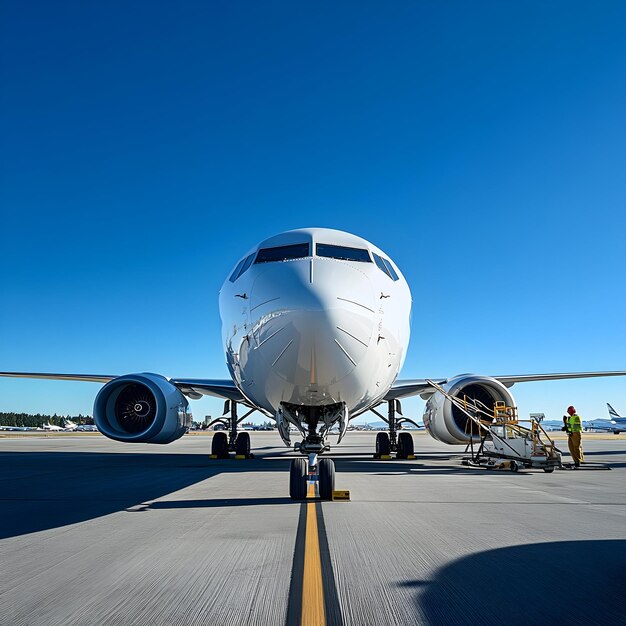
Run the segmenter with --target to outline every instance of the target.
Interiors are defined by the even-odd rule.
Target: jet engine
[[[187,400],[179,389],[162,376],[148,373],[121,376],[114,379],[106,384],[97,395],[94,405],[94,420],[99,430],[109,438],[124,442],[151,443],[166,444],[180,438],[191,424],[192,418]]]
[[[458,408],[440,392],[436,392],[428,399],[425,409],[423,418],[425,427],[434,438],[447,444],[461,444],[469,442],[472,437],[472,425],[474,438],[479,438],[476,425]],[[493,378],[471,374],[466,374],[455,377],[442,386],[449,395],[461,399],[465,397],[469,400],[474,399],[479,401],[490,409],[494,407],[496,402],[505,402],[506,406],[515,406],[515,400],[507,388],[497,380]]]

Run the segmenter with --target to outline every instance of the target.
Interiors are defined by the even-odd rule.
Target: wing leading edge
[[[510,388],[516,383],[529,382],[589,378],[619,376],[626,376],[626,371],[606,371],[602,372],[588,372],[564,373],[511,375],[501,376],[493,376],[493,378]],[[428,383],[426,379],[409,379],[405,380],[396,380],[383,400],[399,399],[412,396],[419,395],[424,399],[428,399],[436,390]],[[433,379],[437,384],[442,385],[451,379]]]
[[[246,401],[231,379],[213,379],[169,378],[169,382],[178,387],[182,393],[196,399],[201,395],[208,395],[242,402]],[[62,380],[71,381],[106,383],[118,377],[117,375],[73,374],[51,373],[13,372],[0,372],[0,377],[9,377],[35,379]]]
[[[232,400],[240,402],[247,402],[232,380],[228,379],[214,379],[170,378],[169,381],[180,389],[182,393],[193,398],[202,395],[208,395]],[[508,387],[512,387],[515,383],[618,376],[626,376],[626,371],[605,371],[603,372],[589,372],[515,375],[497,376],[492,377]],[[383,400],[401,399],[412,396],[419,395],[424,399],[428,399],[436,390],[424,379],[406,379],[395,381]],[[20,372],[0,372],[0,377],[9,377],[106,383],[118,377],[117,375],[44,373]],[[433,381],[440,385],[444,385],[449,379],[438,378]]]

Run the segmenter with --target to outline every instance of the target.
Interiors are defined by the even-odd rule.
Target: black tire
[[[235,443],[235,451],[236,455],[242,455],[249,459],[250,455],[250,437],[249,433],[245,432],[240,432],[237,436]]]
[[[554,472],[555,467],[547,467],[542,470],[546,473],[550,473]]]
[[[398,435],[398,440],[397,459],[406,459],[414,454],[414,446],[413,439],[411,434],[407,432],[403,432]]]
[[[376,456],[379,457],[383,456],[390,455],[391,450],[390,441],[388,433],[384,432],[378,432],[376,438]]]
[[[216,432],[213,437],[211,453],[221,459],[228,458],[228,441],[226,433],[222,432]]]
[[[320,498],[324,500],[332,500],[333,493],[335,486],[335,465],[333,460],[329,459],[321,459],[318,463],[318,470],[319,492]]]
[[[519,463],[518,465],[517,461],[514,460],[510,462],[510,471],[513,472],[518,472],[519,468]]]
[[[307,461],[303,458],[296,458],[291,461],[290,472],[290,497],[295,500],[306,500],[308,483],[307,482]]]

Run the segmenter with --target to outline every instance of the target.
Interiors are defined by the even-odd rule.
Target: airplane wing
[[[518,382],[528,382],[588,378],[618,376],[626,376],[626,371],[606,371],[604,372],[589,372],[567,373],[539,374],[508,375],[504,376],[491,376],[509,388]],[[396,380],[383,400],[399,399],[411,396],[419,395],[426,400],[436,391],[428,383],[426,379],[409,379],[407,380]],[[444,384],[450,379],[430,379],[440,385]]]
[[[396,380],[384,398],[385,401],[419,395],[426,400],[436,391],[425,379],[407,379],[405,380]],[[440,385],[446,384],[449,379],[436,379],[433,381]]]
[[[170,382],[175,385],[185,394],[194,397],[194,394],[209,395],[232,400],[243,403],[247,403],[247,401],[231,379],[177,379],[171,378]]]
[[[231,379],[210,379],[170,378],[169,381],[180,389],[182,393],[196,399],[201,395],[208,395],[244,402],[244,398]],[[0,377],[10,377],[36,379],[42,379],[76,381],[106,383],[118,377],[117,375],[72,374],[50,373],[12,372],[0,372]]]

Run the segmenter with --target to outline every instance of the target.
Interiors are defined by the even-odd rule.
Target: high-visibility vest
[[[569,432],[582,432],[582,428],[581,417],[576,414],[572,414],[568,419],[568,428]]]

